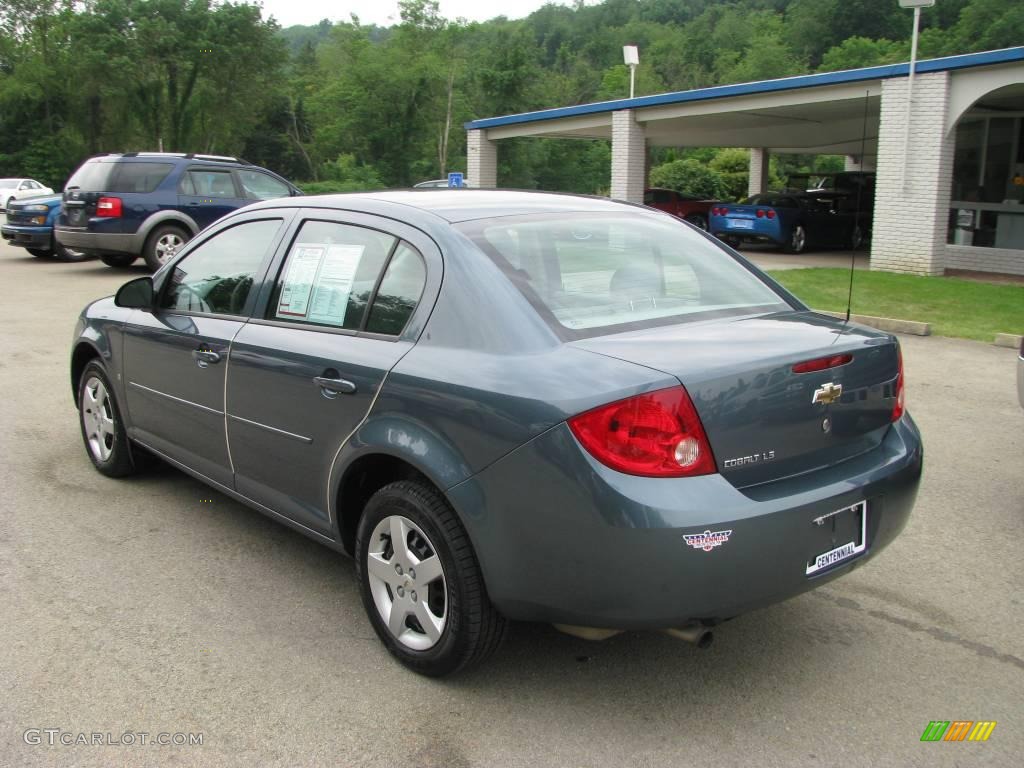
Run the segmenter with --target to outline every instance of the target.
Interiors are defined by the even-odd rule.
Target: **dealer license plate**
[[[746,219],[731,219],[729,222],[730,227],[736,229],[753,229],[754,220]]]
[[[866,543],[867,506],[865,500],[851,506],[822,515],[812,521],[815,531],[813,538],[812,552],[816,553],[806,563],[806,575],[812,575],[853,558],[865,551]],[[823,552],[820,547],[828,546]]]

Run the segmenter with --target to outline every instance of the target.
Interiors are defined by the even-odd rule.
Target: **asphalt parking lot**
[[[67,373],[68,344],[79,309],[143,270],[117,271],[94,261],[74,265],[42,260],[0,243],[0,341],[0,456],[0,765],[230,765],[531,766],[929,766],[1018,765],[1024,750],[1024,559],[1024,414],[1016,402],[1013,350],[951,339],[906,337],[907,402],[925,437],[927,470],[915,513],[901,537],[874,561],[815,592],[722,625],[710,650],[701,651],[661,634],[629,633],[595,645],[543,626],[515,625],[504,648],[485,666],[443,682],[419,678],[389,659],[364,616],[350,562],[167,467],[127,482],[107,479],[92,469],[81,444]],[[25,743],[26,729],[58,729],[66,733],[202,733],[203,746],[50,746]],[[998,723],[987,743],[921,743],[922,732],[931,720],[990,720]]]

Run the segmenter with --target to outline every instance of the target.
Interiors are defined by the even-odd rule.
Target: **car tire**
[[[33,256],[40,258],[49,258],[55,255],[52,250],[32,248],[26,248],[27,252]]]
[[[86,366],[79,380],[78,391],[79,423],[87,454],[97,470],[108,477],[121,477],[133,474],[136,470],[132,457],[131,450],[114,391],[103,365],[97,360],[92,360]]]
[[[68,248],[54,238],[54,254],[59,260],[67,262],[80,262],[89,258],[87,254],[81,251]]]
[[[191,235],[179,225],[171,224],[163,224],[155,227],[148,237],[144,247],[143,256],[148,267],[155,272],[169,259],[190,239]]]
[[[137,256],[129,254],[102,254],[99,259],[107,266],[114,268],[127,268],[136,261]]]
[[[786,250],[790,253],[797,254],[801,253],[805,250],[807,243],[807,237],[806,232],[802,225],[796,225],[793,230],[789,239],[786,245]]]
[[[16,198],[12,196],[7,199],[4,205],[4,209],[5,213],[8,212],[11,204],[15,199]]]
[[[863,232],[859,225],[855,225],[851,232],[848,244],[848,248],[851,250],[857,250],[862,246],[864,241]]]
[[[368,501],[358,525],[355,549],[357,574],[364,607],[376,633],[391,654],[410,670],[431,677],[443,676],[475,664],[492,654],[504,638],[507,622],[490,602],[477,559],[465,530],[443,495],[429,484],[416,481],[398,481],[382,487]],[[405,534],[401,548],[393,545],[394,533]]]
[[[735,250],[740,250],[741,242],[739,238],[731,236],[724,236],[722,239],[729,247]]]
[[[689,222],[698,228],[704,231],[708,231],[708,220],[706,216],[702,214],[691,214],[685,217],[685,221]]]

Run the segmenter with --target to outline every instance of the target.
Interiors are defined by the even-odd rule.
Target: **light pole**
[[[936,0],[898,0],[900,7],[905,8],[913,8],[914,14],[912,37],[912,42],[907,91],[906,110],[904,124],[904,135],[903,158],[901,177],[901,186],[906,192],[907,180],[907,157],[909,150],[909,138],[912,100],[915,74],[920,15],[921,7],[933,7]]]
[[[635,72],[639,62],[638,46],[632,45],[628,45],[623,47],[624,63],[630,68],[630,92],[629,97],[634,99],[635,87]]]

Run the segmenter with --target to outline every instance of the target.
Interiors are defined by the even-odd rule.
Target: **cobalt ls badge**
[[[695,549],[702,549],[706,552],[710,552],[714,548],[720,546],[728,541],[731,535],[732,530],[713,532],[707,530],[702,533],[685,535],[683,537],[687,544]]]

